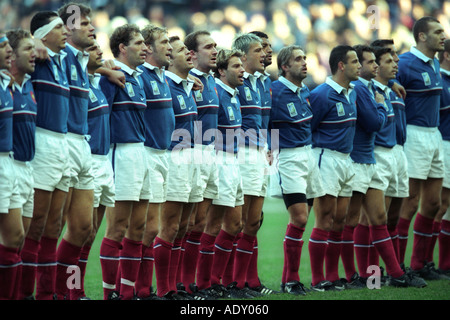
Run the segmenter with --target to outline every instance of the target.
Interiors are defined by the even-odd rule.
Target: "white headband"
[[[33,36],[37,39],[41,39],[43,38],[53,29],[59,24],[64,24],[62,19],[59,17],[53,20],[49,23],[41,27],[35,31]]]

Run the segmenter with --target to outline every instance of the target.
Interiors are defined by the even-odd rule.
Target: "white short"
[[[316,198],[325,195],[319,169],[318,164],[314,157],[311,146],[303,146],[305,147],[291,148],[286,148],[279,151],[277,163],[279,172],[281,189],[283,194],[287,194],[300,193],[305,194],[308,199]]]
[[[268,151],[264,148],[255,148],[246,146],[238,149],[238,161],[240,165],[240,170],[242,177],[242,183],[245,196],[246,195],[264,197],[266,196],[268,184],[269,170],[268,162],[266,156]]]
[[[33,218],[34,202],[34,188],[33,169],[30,162],[26,162],[15,160],[14,164],[16,176],[19,188],[20,201],[22,210],[22,216],[28,218]]]
[[[216,157],[218,161],[217,167],[219,179],[219,190],[218,197],[212,201],[213,204],[222,206],[233,207],[239,206],[244,204],[244,196],[242,186],[242,180],[237,156],[231,153],[220,151],[218,151]]]
[[[71,133],[67,133],[67,137],[66,137],[69,150],[70,172],[70,186],[76,189],[85,190],[93,190],[94,188],[93,175],[91,171],[92,163],[92,159],[91,150],[89,144],[86,140],[85,136]]]
[[[182,149],[174,150],[170,151],[168,157],[169,169],[167,185],[167,201],[180,202],[187,203],[192,201],[191,193],[196,195],[195,187],[200,186],[199,180],[200,176],[197,172],[199,166],[195,166],[193,162],[194,152],[194,148],[186,148]],[[195,199],[196,202],[201,202],[203,198]]]
[[[411,125],[407,125],[407,138],[404,147],[404,151],[408,160],[408,171],[410,178],[425,180],[428,178],[444,178],[444,154],[442,144],[442,136],[438,128],[430,128]]]
[[[21,205],[18,180],[16,174],[12,156],[7,152],[2,152],[0,155],[0,214],[8,214],[9,209],[14,209],[21,208]]]
[[[152,196],[149,203],[162,203],[166,201],[167,191],[167,182],[169,169],[168,150],[161,150],[148,147],[145,147],[147,155],[147,159],[149,166],[150,185]]]
[[[113,167],[114,173],[116,201],[132,201],[147,200],[151,199],[150,180],[145,148],[143,143],[119,143],[111,145],[109,157]]]
[[[374,154],[376,162],[376,172],[370,185],[370,187],[377,189],[382,190],[386,196],[390,196],[395,195],[399,192],[397,191],[398,185],[398,167],[395,153],[394,148],[387,148],[379,146],[375,146],[374,150]]]
[[[97,208],[101,205],[108,207],[115,207],[115,191],[114,174],[111,162],[107,155],[100,155],[92,154],[92,172],[94,179],[94,198],[93,207]]]
[[[397,171],[396,169],[397,175],[397,193],[391,194],[387,192],[386,196],[401,198],[409,197],[409,183],[408,166],[408,162],[402,146],[401,145],[397,145],[393,147],[393,151],[396,161]]]
[[[443,183],[443,187],[449,189],[450,189],[450,141],[448,140],[443,140],[443,147],[444,161],[445,173]]]
[[[323,148],[313,148],[313,153],[319,166],[321,179],[325,194],[337,197],[352,197],[352,181],[355,175],[349,154],[345,154],[334,150]]]
[[[196,199],[202,198],[213,199],[217,198],[219,190],[218,191],[219,180],[217,168],[216,157],[216,151],[213,144],[208,145],[198,145],[193,149],[201,150],[201,159],[196,159],[194,156],[194,165],[198,166],[196,173],[199,174],[199,179],[194,179],[194,181],[198,181],[201,184],[195,188],[196,190],[194,194],[191,193],[191,197],[190,202],[197,202]],[[194,151],[194,155],[196,154]]]
[[[55,188],[67,192],[69,192],[70,180],[69,152],[66,135],[37,127],[35,137],[35,154],[34,158],[31,162],[35,183],[34,188],[53,192]]]
[[[353,192],[358,192],[366,194],[373,180],[376,173],[376,164],[371,164],[359,163],[352,161],[352,165],[354,174],[354,176],[351,183]]]

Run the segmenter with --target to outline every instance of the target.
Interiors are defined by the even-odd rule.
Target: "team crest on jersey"
[[[151,87],[152,87],[153,95],[159,95],[160,93],[159,88],[156,81],[152,80],[154,81],[150,81]]]
[[[295,107],[295,104],[292,102],[291,102],[287,104],[287,106],[289,113],[291,117],[294,117],[298,115],[297,111]]]
[[[36,101],[35,96],[33,91],[30,91],[30,95],[34,103],[36,103]]]
[[[60,81],[59,73],[56,65],[53,65],[53,70],[54,76],[56,81]]]
[[[203,96],[201,91],[199,90],[197,91],[195,91],[195,99],[198,103],[199,102],[203,101]]]
[[[92,90],[90,88],[89,90],[89,97],[92,103],[94,103],[98,100],[96,96]]]
[[[338,116],[344,116],[345,114],[345,110],[343,106],[342,102],[338,102],[336,105],[336,108]]]
[[[234,112],[232,106],[228,106],[227,109],[228,109],[229,119],[231,121],[235,121],[235,117]]]
[[[244,87],[245,94],[246,98],[247,101],[251,101],[252,100],[252,96],[249,88],[248,87]]]
[[[130,97],[134,97],[135,95],[135,94],[132,84],[128,82],[126,82],[126,87],[128,94]]]
[[[184,99],[182,95],[178,95],[177,97],[180,107],[180,109],[184,110],[185,108],[186,110],[186,104]]]
[[[71,67],[71,79],[72,81],[76,81],[78,80],[78,76],[76,66],[72,64]]]
[[[423,72],[422,75],[424,82],[425,85],[427,86],[431,85],[431,80],[429,75],[428,72]]]

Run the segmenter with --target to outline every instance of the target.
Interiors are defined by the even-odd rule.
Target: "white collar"
[[[137,67],[134,69],[131,68],[122,62],[118,60],[114,60],[115,65],[119,67],[124,71],[130,75],[137,79],[142,73],[142,70]]]
[[[232,98],[236,97],[236,96],[239,92],[237,88],[234,89],[230,87],[230,86],[226,84],[221,80],[217,78],[216,77],[215,82],[219,85],[232,96]]]
[[[48,54],[50,57],[55,59],[60,66],[62,62],[62,61],[67,55],[67,53],[63,50],[62,50],[58,53],[53,52],[52,50],[47,47],[46,47]]]
[[[390,86],[385,85],[374,79],[372,80],[374,85],[374,86],[379,88],[385,93],[387,97],[389,97],[391,90],[389,87]]]
[[[22,92],[22,90],[26,82],[31,79],[31,76],[29,74],[25,74],[22,84],[23,85],[21,85],[16,82],[14,82],[13,86],[18,90],[21,92]]]
[[[198,76],[204,76],[206,78],[210,77],[208,76],[213,76],[214,78],[214,74],[212,70],[211,70],[207,73],[204,72],[197,69],[198,68],[194,68],[190,71],[193,73]]]
[[[165,67],[160,68],[153,65],[147,62],[144,62],[143,67],[144,67],[155,72],[159,77],[162,81],[163,80],[165,72]]]
[[[283,76],[281,76],[277,79],[292,91],[297,94],[298,94],[299,90],[300,90],[306,86],[302,83],[300,87],[294,84]]]
[[[185,91],[186,91],[187,95],[190,95],[192,88],[194,84],[194,81],[193,81],[188,78],[189,79],[184,79],[180,77],[174,73],[170,71],[166,71],[166,76],[173,80],[174,82],[178,84],[182,84]]]
[[[11,79],[6,73],[2,72],[7,70],[1,69],[0,72],[0,84],[3,90],[6,90],[11,80]]]
[[[90,74],[90,73],[88,74],[89,80],[90,82],[93,87],[97,89],[99,88],[99,84],[101,77],[102,76],[98,73]]]
[[[73,53],[81,65],[84,71],[85,70],[86,70],[88,62],[89,62],[89,53],[85,51],[81,52],[81,51],[74,47],[69,43],[66,43],[66,47],[68,47]]]
[[[244,70],[244,75],[242,76],[246,79],[249,79],[252,86],[252,89],[255,90],[256,90],[256,82],[258,78],[256,76],[256,72],[255,74],[251,74],[245,71]]]
[[[336,92],[340,94],[343,92],[345,93],[343,94],[347,94],[354,88],[354,84],[350,83],[349,84],[349,88],[348,90],[340,85],[331,78],[331,76],[330,76],[326,78],[326,84],[330,85]]]
[[[419,50],[414,46],[412,46],[410,50],[410,52],[418,58],[420,59],[426,63],[432,63],[433,61],[434,60],[428,57]]]

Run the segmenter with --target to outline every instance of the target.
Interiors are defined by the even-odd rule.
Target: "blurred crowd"
[[[93,21],[99,41],[103,47],[105,58],[112,58],[109,48],[109,36],[116,27],[125,23],[135,23],[142,27],[150,22],[167,27],[170,35],[178,35],[182,38],[187,34],[198,29],[208,29],[220,47],[229,48],[235,34],[257,30],[263,31],[269,35],[274,51],[273,65],[267,69],[274,79],[277,75],[276,54],[283,46],[295,43],[302,46],[307,54],[309,76],[305,82],[311,89],[316,85],[322,83],[329,73],[328,56],[331,48],[338,44],[354,44],[369,43],[376,38],[392,38],[400,52],[407,51],[414,42],[411,31],[414,21],[423,16],[428,15],[436,17],[450,35],[450,2],[442,0],[419,1],[415,0],[384,0],[380,1],[348,0],[322,0],[316,1],[304,0],[117,0],[94,0],[86,1],[94,10]],[[67,1],[55,0],[0,0],[0,29],[22,28],[29,29],[30,19],[37,10],[56,10]]]

